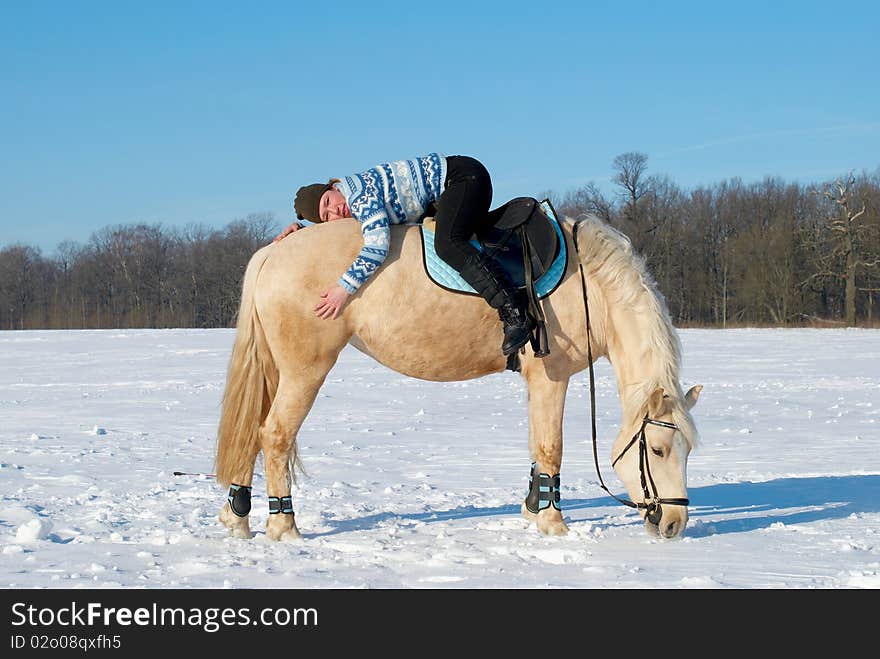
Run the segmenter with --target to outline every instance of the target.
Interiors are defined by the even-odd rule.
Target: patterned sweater
[[[344,177],[335,184],[336,189],[344,196],[353,217],[361,223],[364,242],[364,246],[353,263],[340,278],[339,284],[350,293],[354,293],[382,264],[387,256],[390,240],[390,225],[421,221],[430,203],[437,200],[444,189],[447,169],[446,157],[438,153],[432,153],[422,157],[380,164],[364,172]]]

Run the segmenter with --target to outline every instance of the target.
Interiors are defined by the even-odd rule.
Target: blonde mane
[[[633,326],[638,326],[641,344],[632,351],[634,357],[647,356],[647,360],[639,363],[645,379],[627,387],[627,394],[621,402],[625,418],[635,419],[644,415],[650,394],[661,386],[673,402],[672,417],[692,447],[698,442],[698,433],[690,414],[684,404],[684,396],[679,379],[682,350],[679,338],[671,319],[665,299],[642,256],[635,252],[629,238],[594,215],[586,215],[577,220],[565,219],[577,226],[579,252],[586,276],[601,287],[607,306],[628,311]]]

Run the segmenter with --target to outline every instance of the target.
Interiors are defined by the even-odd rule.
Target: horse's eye
[[[660,449],[653,447],[651,449],[654,454],[659,457],[664,457],[664,453],[663,449]]]

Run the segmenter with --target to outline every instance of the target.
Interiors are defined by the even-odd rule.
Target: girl
[[[294,204],[297,218],[319,223],[352,217],[361,223],[365,247],[334,286],[324,292],[315,308],[316,315],[323,319],[335,319],[349,297],[357,291],[383,263],[388,251],[391,224],[421,222],[432,204],[436,207],[435,249],[438,256],[458,272],[498,313],[504,325],[503,355],[509,355],[522,347],[530,338],[534,323],[527,310],[527,298],[524,292],[511,284],[505,272],[494,260],[478,250],[469,241],[489,228],[489,210],[492,198],[492,186],[489,173],[479,161],[467,156],[444,156],[438,152],[417,158],[383,163],[361,173],[304,186],[297,192]],[[300,228],[300,223],[293,223],[275,238],[276,242]]]

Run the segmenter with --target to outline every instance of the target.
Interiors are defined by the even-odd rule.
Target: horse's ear
[[[686,393],[685,398],[685,403],[688,410],[690,410],[696,403],[702,390],[703,385],[699,384],[693,387]]]
[[[663,414],[665,405],[664,398],[664,391],[662,387],[658,387],[650,396],[648,402],[648,409],[649,417],[657,418]]]

